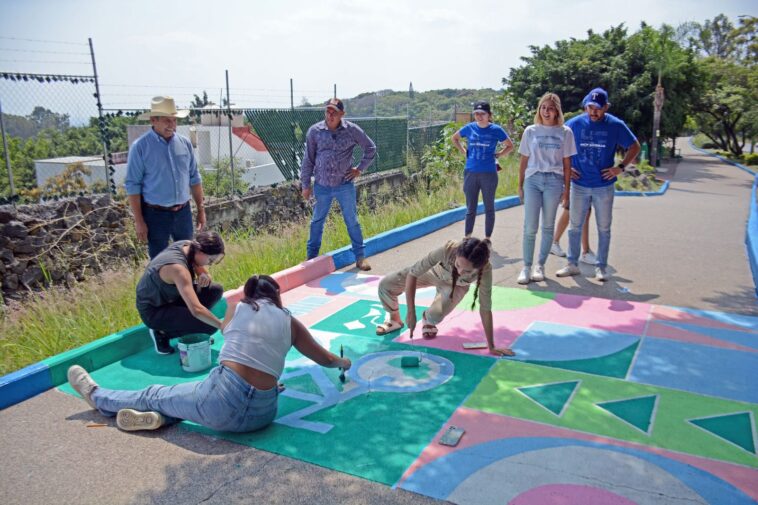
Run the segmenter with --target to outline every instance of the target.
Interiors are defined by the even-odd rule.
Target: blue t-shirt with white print
[[[580,177],[571,182],[584,187],[601,187],[614,184],[617,179],[603,180],[601,170],[615,166],[614,159],[616,147],[620,146],[627,149],[638,140],[622,120],[610,114],[606,113],[601,121],[594,122],[590,120],[588,114],[584,113],[567,121],[566,125],[573,131],[577,150],[577,154],[572,157],[572,166],[579,172]]]
[[[498,142],[503,142],[509,138],[504,129],[498,125],[491,123],[485,128],[479,127],[476,122],[471,122],[460,129],[459,135],[467,139],[467,157],[465,166],[465,170],[473,172],[496,172],[496,167],[495,152]]]

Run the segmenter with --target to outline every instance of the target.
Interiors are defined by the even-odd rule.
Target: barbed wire
[[[75,42],[69,41],[58,41],[38,39],[19,38],[15,37],[0,36],[0,39],[7,40],[12,40],[29,42],[48,43],[58,44],[75,45],[88,46],[88,43]]]

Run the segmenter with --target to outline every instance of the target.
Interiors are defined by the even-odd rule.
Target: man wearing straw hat
[[[151,259],[168,246],[170,238],[174,241],[193,239],[192,211],[189,202],[191,196],[197,206],[197,230],[201,232],[206,222],[203,189],[200,176],[190,140],[176,133],[177,118],[186,118],[189,110],[177,110],[173,97],[157,96],[152,99],[151,110],[140,115],[138,119],[149,119],[152,128],[136,140],[129,149],[125,187],[135,222],[135,227],[138,240],[148,242],[148,251]]]

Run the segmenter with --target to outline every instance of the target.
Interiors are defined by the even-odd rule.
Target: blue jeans
[[[465,171],[463,190],[465,195],[467,211],[465,218],[465,237],[472,234],[476,217],[479,197],[479,192],[481,191],[483,203],[485,210],[485,238],[491,237],[494,228],[495,218],[495,196],[498,183],[498,176],[497,172],[477,172]]]
[[[314,184],[313,189],[313,194],[315,198],[315,205],[310,226],[310,234],[307,244],[307,259],[315,258],[319,255],[324,225],[333,200],[336,199],[340,207],[356,260],[364,258],[365,247],[361,227],[357,215],[356,190],[353,182],[348,182],[339,186],[331,187]]]
[[[525,266],[530,267],[532,266],[536,237],[540,219],[540,212],[542,215],[542,232],[541,245],[537,264],[544,266],[550,252],[553,240],[555,220],[560,199],[564,186],[563,176],[556,173],[538,172],[529,176],[524,183],[524,211],[525,215],[523,245],[523,257]]]
[[[580,244],[582,229],[586,215],[591,205],[594,209],[598,233],[598,248],[596,256],[597,260],[596,266],[605,269],[607,265],[611,234],[612,212],[615,190],[614,184],[593,188],[580,186],[572,182],[570,197],[570,211],[569,244],[567,254],[568,262],[573,265],[578,265],[578,259],[580,252]]]
[[[144,205],[142,205],[143,218],[148,228],[148,251],[151,260],[168,246],[170,237],[173,241],[184,240],[192,240],[194,231],[191,205],[187,204],[184,208],[176,212],[151,208]]]
[[[171,386],[153,385],[141,390],[132,391],[106,389],[98,386],[90,396],[100,412],[105,416],[114,417],[120,409],[128,408],[144,411],[155,411],[161,413],[168,423],[175,423],[185,419],[218,431],[247,432],[263,428],[273,421],[277,413],[278,387],[267,390],[258,390],[245,381],[229,368],[220,365],[213,369],[204,381],[183,383]]]

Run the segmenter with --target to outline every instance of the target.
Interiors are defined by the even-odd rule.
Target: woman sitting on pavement
[[[348,370],[351,366],[351,361],[331,353],[314,340],[308,330],[283,307],[277,282],[272,277],[253,275],[244,285],[244,297],[237,305],[228,305],[223,327],[224,343],[219,356],[219,366],[213,369],[205,380],[168,386],[155,385],[135,391],[105,389],[96,384],[86,371],[77,365],[68,369],[68,381],[91,407],[110,417],[116,415],[118,428],[126,431],[151,430],[183,420],[188,420],[219,431],[246,432],[258,430],[270,424],[276,416],[279,391],[278,380],[284,369],[286,354],[293,345],[304,355],[324,367]]]
[[[214,334],[221,326],[221,321],[209,310],[223,297],[223,286],[212,282],[206,267],[220,262],[224,256],[224,242],[217,233],[204,231],[197,234],[194,240],[176,241],[150,261],[136,288],[136,305],[141,318],[148,328],[158,354],[171,354],[175,350],[170,344],[171,339],[194,333]]]
[[[415,296],[417,287],[436,287],[436,295],[430,307],[422,315],[422,336],[428,339],[435,338],[438,330],[436,326],[455,308],[467,293],[471,284],[476,282],[472,310],[479,298],[480,316],[490,354],[511,356],[515,354],[510,349],[494,347],[493,322],[491,307],[492,289],[492,268],[489,262],[490,252],[490,241],[469,237],[459,241],[449,241],[443,246],[431,252],[412,266],[386,276],[381,281],[378,288],[380,300],[388,314],[386,321],[377,326],[376,333],[381,336],[403,327],[399,312],[398,296],[405,291],[407,308],[406,323],[409,329],[411,339],[416,325]]]

